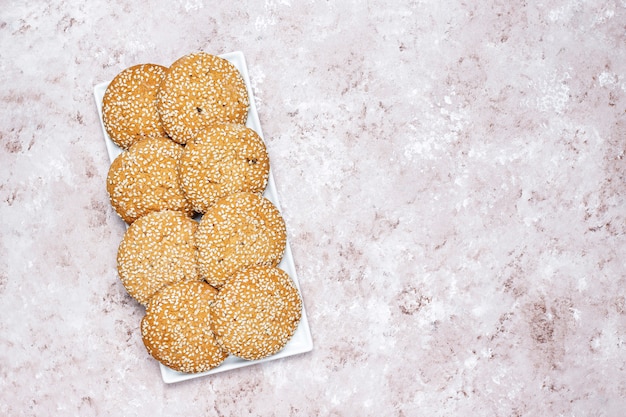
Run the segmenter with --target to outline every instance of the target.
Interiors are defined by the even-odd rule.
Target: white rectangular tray
[[[192,374],[178,372],[160,364],[162,378],[165,383],[173,383],[261,363],[291,356],[311,351],[313,347],[312,338],[305,309],[303,305],[302,317],[298,327],[291,340],[281,351],[274,355],[260,360],[248,361],[230,355],[219,367],[206,372]],[[229,61],[236,66],[242,75],[247,87],[250,103],[246,126],[256,131],[260,137],[264,137],[261,128],[250,83],[246,62],[242,52],[236,51],[219,56]],[[94,95],[108,153],[111,162],[123,151],[110,140],[102,121],[102,101],[108,82],[95,85],[94,90]],[[301,293],[289,241],[288,239],[284,255],[279,267],[288,273]],[[277,208],[281,210],[272,173],[270,168],[268,184],[264,194]]]

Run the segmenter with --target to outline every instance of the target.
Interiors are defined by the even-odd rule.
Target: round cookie
[[[274,354],[281,350],[292,337],[301,318],[302,302],[298,291],[290,277],[280,268],[256,266],[238,272],[220,290],[210,308],[211,324],[217,341],[224,350],[235,356],[249,360],[257,360]]]
[[[227,123],[216,123],[198,132],[194,139],[187,142],[178,166],[179,177],[183,191],[196,212],[203,213],[219,198],[238,192],[245,192],[262,193],[267,185],[270,166],[269,157],[264,142],[255,131],[241,124]]]
[[[127,149],[138,140],[148,137],[161,137],[167,135],[162,126],[156,105],[157,92],[167,68],[156,64],[142,64],[130,67],[122,71],[111,81],[104,94],[102,106],[102,117],[105,128],[109,136],[114,143],[123,149]]]
[[[217,122],[231,122],[245,124],[247,118],[249,99],[245,83],[241,75],[235,66],[225,59],[203,52],[199,52],[183,56],[173,63],[168,69],[160,86],[157,96],[157,107],[164,129],[172,139],[180,144],[184,144],[192,138],[198,130]]]
[[[211,328],[211,322],[209,304],[214,301],[217,291],[206,283],[197,281],[181,281],[164,287],[156,293],[150,301],[146,309],[146,313],[140,325],[143,342],[149,354],[158,361],[172,369],[180,372],[195,373],[207,371],[220,365],[228,355],[217,343]]]
[[[196,243],[198,247],[198,261],[200,274],[208,283],[217,288],[223,286],[234,273],[244,268],[255,265],[276,266],[282,258],[286,245],[286,229],[284,221],[278,209],[266,198],[257,194],[244,192],[229,195],[220,199],[204,213],[196,233]]]
[[[107,176],[107,190],[111,204],[119,216],[129,224],[147,213],[169,209],[183,212],[191,217],[193,211],[190,203],[185,197],[178,180],[177,165],[183,150],[182,146],[166,138],[146,138],[137,142],[128,150],[121,153],[112,163]]]
[[[145,306],[153,295],[164,286],[175,282],[187,280],[201,280],[197,266],[197,248],[195,244],[194,236],[198,223],[181,212],[168,210],[157,212],[152,212],[138,219],[129,226],[125,233],[117,253],[118,274],[122,283],[130,295],[141,304]]]

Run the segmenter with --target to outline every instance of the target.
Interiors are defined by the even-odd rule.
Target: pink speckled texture
[[[85,416],[625,416],[626,404],[626,3],[622,1],[547,0],[542,2],[384,1],[274,1],[212,2],[197,0],[138,2],[128,0],[80,2],[53,0],[46,2],[11,2],[0,10],[0,416],[80,415]],[[94,84],[109,80],[129,65],[150,62],[166,65],[196,49],[217,54],[240,50],[245,55],[315,344],[311,353],[170,385],[161,380],[158,364],[145,353],[137,326],[144,310],[126,294],[116,275],[115,255],[125,227],[110,207],[104,184],[109,162],[92,93]]]

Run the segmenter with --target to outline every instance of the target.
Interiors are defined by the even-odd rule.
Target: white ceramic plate
[[[164,383],[173,383],[261,363],[299,354],[311,351],[313,347],[312,338],[305,310],[303,305],[302,317],[298,327],[291,340],[281,351],[274,355],[260,360],[248,361],[232,356],[228,357],[220,366],[207,372],[191,374],[178,372],[160,364],[161,373]],[[263,137],[251,87],[245,59],[242,52],[238,51],[220,55],[235,65],[242,75],[247,87],[250,102],[250,106],[246,125],[257,132],[262,139]],[[110,140],[102,121],[102,100],[109,82],[97,84],[94,88],[94,94],[110,162],[111,162],[123,151]],[[300,289],[289,241],[287,240],[286,250],[279,267],[289,274],[299,291]],[[275,184],[271,170],[264,196],[274,203],[279,210],[281,209],[278,199]]]

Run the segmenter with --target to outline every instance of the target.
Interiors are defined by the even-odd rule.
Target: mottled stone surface
[[[120,416],[187,415],[342,416],[623,416],[626,404],[626,2],[549,0],[541,2],[385,1],[277,1],[213,2],[194,0],[144,2],[51,0],[47,2],[4,2],[0,14],[0,416],[69,415]],[[158,366],[145,352],[137,326],[145,311],[126,294],[116,275],[115,254],[125,227],[109,206],[104,183],[109,163],[92,93],[94,84],[109,80],[128,65],[150,62],[168,65],[181,55],[198,50],[217,54],[241,49],[245,54],[314,339],[312,353],[171,385],[162,383]]]

